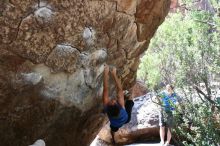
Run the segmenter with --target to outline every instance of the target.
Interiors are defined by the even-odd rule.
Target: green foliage
[[[160,61],[159,57],[161,57],[157,54],[152,52],[153,53],[148,53],[150,54],[154,54],[151,56],[145,55],[141,60],[142,63],[140,64],[140,68],[143,68],[140,70],[138,70],[138,74],[140,79],[146,81],[147,79],[150,86],[148,87],[153,88],[159,83],[161,77],[160,76],[159,67]],[[155,75],[150,78],[147,78],[148,75],[153,75],[151,74]]]
[[[185,119],[183,123],[177,125],[173,130],[177,135],[176,140],[187,146],[191,146],[189,145],[196,146],[217,146],[217,145],[220,141],[220,123],[218,117],[217,119],[218,113],[218,111],[214,112],[210,107],[213,105],[209,104],[193,104],[189,101],[188,101],[184,103],[185,106],[183,119]]]
[[[150,89],[158,89],[158,86],[162,83],[169,83],[174,84],[178,88],[185,100],[184,104],[185,108],[181,113],[183,113],[184,123],[177,126],[174,130],[180,143],[180,144],[190,146],[190,145],[201,146],[215,146],[220,143],[220,102],[218,98],[214,99],[215,95],[212,94],[212,88],[211,83],[217,80],[217,77],[220,78],[220,22],[219,12],[220,4],[217,0],[210,0],[210,3],[214,11],[203,10],[196,8],[191,0],[182,0],[185,2],[185,6],[188,10],[170,14],[159,28],[155,36],[152,40],[148,50],[142,59],[138,72],[138,78],[143,79]],[[204,87],[199,86],[204,83]]]
[[[219,32],[220,26],[219,17],[215,14],[211,14],[205,11],[188,11],[183,15],[182,13],[178,13],[170,14],[165,21],[159,28],[154,39],[152,39],[148,52],[142,59],[142,62],[140,66],[140,70],[138,72],[138,78],[144,79],[150,87],[156,86],[161,82],[170,83],[174,83],[177,85],[183,84],[186,85],[194,83],[198,83],[197,81],[203,80],[207,80],[211,74],[220,74],[220,42],[219,40],[220,36]],[[157,57],[161,60],[156,60]],[[154,72],[149,70],[154,69]],[[159,71],[160,75],[157,75]]]

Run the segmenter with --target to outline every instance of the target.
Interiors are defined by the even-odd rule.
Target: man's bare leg
[[[167,140],[165,144],[165,146],[170,144],[171,138],[172,137],[171,133],[171,129],[169,128],[168,127],[167,136]]]
[[[160,142],[163,146],[164,142],[165,132],[165,127],[161,127],[160,125],[160,136],[161,142]]]

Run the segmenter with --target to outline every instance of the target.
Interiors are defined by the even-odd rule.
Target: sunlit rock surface
[[[125,89],[130,88],[134,83],[139,62],[139,57],[147,48],[150,41],[159,25],[162,23],[169,10],[170,0],[73,0],[69,1],[47,0],[43,1],[39,0],[4,0],[0,2],[0,137],[1,145],[8,146],[33,144],[38,139],[43,139],[47,145],[59,146],[88,145],[94,138],[101,127],[106,116],[101,113],[102,107],[100,98],[102,93],[102,80],[103,64],[106,63],[114,65],[119,69],[123,85]]]
[[[131,89],[132,93],[132,97],[135,97],[133,98],[138,97],[145,95],[146,94],[147,94],[148,91],[147,86],[143,81],[139,80],[137,80],[133,87]]]

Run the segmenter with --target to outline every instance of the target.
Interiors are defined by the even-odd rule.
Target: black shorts
[[[126,100],[125,107],[125,109],[128,115],[128,120],[123,124],[129,123],[131,119],[131,115],[132,109],[134,105],[134,104],[133,100]],[[116,132],[118,131],[120,127],[115,127],[110,125],[111,131]]]
[[[174,123],[174,121],[172,111],[167,112],[165,111],[160,111],[159,118],[159,126],[164,127],[165,126],[171,128],[173,127]]]

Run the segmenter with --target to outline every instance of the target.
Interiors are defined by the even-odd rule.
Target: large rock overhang
[[[125,89],[130,88],[134,83],[139,62],[139,57],[147,48],[150,41],[159,25],[162,23],[169,10],[170,0],[74,0],[70,1],[50,0],[45,1],[35,0],[24,0],[20,1],[12,0],[5,0],[0,2],[0,113],[0,139],[2,144],[7,145],[27,145],[40,138],[44,138],[48,145],[87,145],[97,133],[102,126],[103,116],[100,112],[102,107],[100,98],[102,93],[102,78],[103,64],[106,63],[116,66]]]

